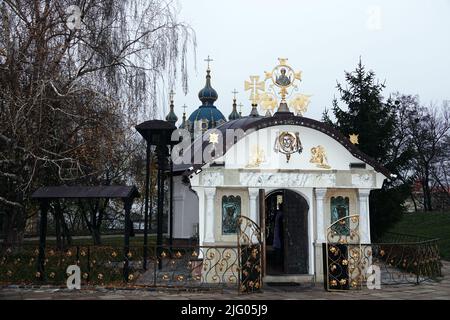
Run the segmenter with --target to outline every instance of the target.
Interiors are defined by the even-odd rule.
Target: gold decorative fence
[[[362,250],[360,241],[359,226],[359,215],[353,215],[339,219],[327,228],[327,235],[325,264],[326,268],[325,277],[326,285],[326,289],[330,291],[339,290],[360,289],[364,279],[364,275],[361,262],[362,256]]]
[[[262,290],[262,235],[260,227],[252,220],[241,215],[238,220],[238,246],[239,268],[239,293],[252,293]]]

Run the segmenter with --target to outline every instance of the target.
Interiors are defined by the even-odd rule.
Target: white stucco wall
[[[362,163],[362,161],[353,156],[345,147],[328,135],[319,131],[305,127],[289,125],[282,125],[259,130],[250,134],[231,147],[225,155],[216,161],[225,160],[225,169],[235,169],[247,167],[256,146],[258,146],[264,155],[264,161],[257,167],[260,169],[282,169],[325,170],[321,168],[318,168],[316,164],[310,162],[311,158],[311,148],[321,145],[325,148],[326,153],[331,170],[349,170],[349,163]],[[278,135],[281,131],[298,132],[304,150],[299,154],[292,154],[288,163],[284,154],[274,151],[275,141]],[[365,170],[372,170],[373,168],[367,165]]]
[[[194,232],[194,225],[199,223],[199,205],[198,198],[194,191],[190,190],[189,187],[181,182],[181,176],[174,177],[174,207],[173,216],[174,220],[173,227],[173,235],[175,239],[187,239],[192,237]]]

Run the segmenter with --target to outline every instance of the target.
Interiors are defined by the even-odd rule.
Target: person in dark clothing
[[[283,266],[283,250],[284,246],[283,227],[283,216],[282,205],[280,204],[276,212],[275,211],[274,226],[274,235],[272,247],[273,247],[275,256],[275,260],[278,267],[282,268]]]

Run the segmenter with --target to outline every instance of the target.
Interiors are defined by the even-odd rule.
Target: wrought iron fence
[[[441,264],[437,239],[433,239],[417,242],[404,242],[400,243],[396,242],[387,243],[367,244],[362,245],[362,264],[365,271],[371,265],[379,267],[381,272],[381,285],[413,283],[418,284],[424,281],[434,279],[441,276]]]
[[[0,283],[7,284],[40,285],[44,284],[65,286],[67,279],[66,269],[70,265],[80,266],[82,286],[140,287],[155,286],[193,288],[201,287],[206,288],[237,288],[239,279],[239,255],[237,246],[149,246],[148,251],[147,268],[144,269],[143,253],[144,247],[130,247],[128,252],[123,252],[123,247],[101,246],[76,246],[60,250],[49,246],[45,251],[44,274],[39,273],[37,263],[39,250],[37,245],[33,246],[26,245],[16,249],[3,249],[0,253]]]

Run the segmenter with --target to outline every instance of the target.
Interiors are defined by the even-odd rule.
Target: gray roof
[[[383,166],[378,162],[361,151],[354,145],[343,134],[332,127],[322,122],[312,119],[293,115],[292,113],[277,113],[271,117],[245,117],[235,120],[229,121],[215,128],[221,132],[224,138],[223,149],[220,154],[224,155],[235,142],[233,141],[226,141],[226,129],[242,129],[247,134],[253,131],[249,129],[258,130],[272,126],[283,125],[298,125],[314,129],[326,134],[331,137],[345,147],[353,156],[370,165],[377,171],[389,178],[391,173]],[[187,175],[192,171],[200,168],[204,166],[205,162],[201,164],[187,165],[189,164],[174,165],[174,171],[178,174],[182,173]],[[191,159],[190,163],[194,162],[194,155],[202,152],[209,143],[207,140],[200,143],[193,143],[191,146]],[[237,138],[242,140],[243,136]]]

